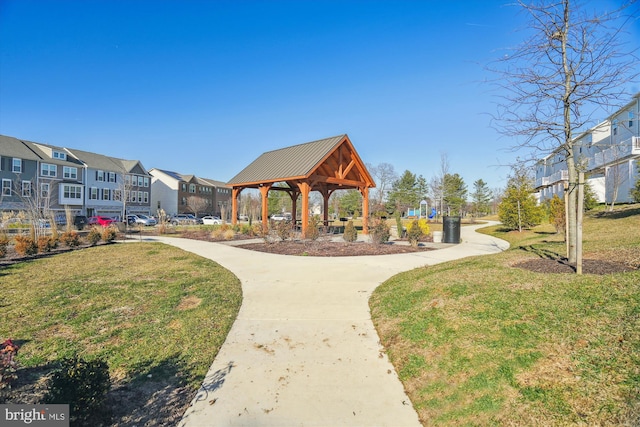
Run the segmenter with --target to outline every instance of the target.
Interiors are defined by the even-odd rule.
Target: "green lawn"
[[[487,232],[510,241],[511,249],[501,254],[466,259],[415,270],[395,276],[377,289],[370,301],[373,319],[382,341],[424,425],[638,425],[640,421],[640,271],[603,276],[535,273],[512,267],[518,261],[550,254],[565,255],[564,243],[547,224],[523,233],[501,231],[497,226]],[[610,214],[599,212],[586,217],[584,228],[585,258],[615,259],[640,267],[640,207],[635,204]]]
[[[18,360],[22,367],[42,366],[69,356],[78,355],[86,358],[101,357],[108,362],[111,375],[116,381],[130,382],[151,376],[156,380],[163,378],[174,384],[186,384],[197,390],[235,319],[242,300],[241,286],[237,278],[214,262],[159,243],[122,243],[90,248],[23,263],[0,269],[0,305],[2,312],[0,339],[10,338],[22,344]]]

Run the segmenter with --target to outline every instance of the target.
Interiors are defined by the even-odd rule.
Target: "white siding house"
[[[640,114],[640,92],[633,97],[632,101],[602,122],[575,138],[576,155],[585,173],[587,182],[595,194],[597,200],[602,203],[625,203],[633,201],[629,193],[638,178],[638,165],[640,161],[640,127],[638,121]],[[536,189],[539,194],[539,200],[543,201],[552,198],[555,193],[562,198],[568,178],[568,172],[563,154],[559,151],[555,151],[536,164]]]

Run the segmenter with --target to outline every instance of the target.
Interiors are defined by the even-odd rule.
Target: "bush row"
[[[18,235],[11,239],[4,233],[0,233],[0,258],[5,257],[12,240],[16,252],[21,256],[30,256],[39,253],[47,253],[57,248],[59,244],[72,248],[76,247],[82,244],[83,238],[75,231],[68,231],[61,234],[55,233],[51,235],[34,237],[33,235]],[[114,227],[105,227],[107,228],[92,227],[84,239],[91,245],[95,245],[101,240],[107,243],[114,241],[117,237],[117,229]]]

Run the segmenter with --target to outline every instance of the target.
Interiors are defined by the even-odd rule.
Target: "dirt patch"
[[[576,270],[575,264],[571,264],[563,259],[547,259],[541,258],[523,261],[513,265],[515,267],[524,269],[535,272],[544,273],[552,273],[556,274],[567,273],[575,274]],[[638,269],[622,263],[604,260],[594,259],[584,259],[582,269],[583,274],[592,274],[599,275],[612,274],[633,271]]]
[[[183,298],[177,307],[177,310],[184,311],[182,310],[187,310],[195,308],[199,306],[202,300],[198,297],[194,296],[190,296]]]

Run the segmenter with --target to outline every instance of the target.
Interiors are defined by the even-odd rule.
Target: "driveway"
[[[461,227],[462,243],[438,250],[408,254],[376,256],[323,258],[284,256],[246,250],[228,245],[192,240],[160,237],[156,239],[213,260],[233,272],[242,282],[243,301],[238,317],[206,377],[200,390],[180,423],[181,427],[211,426],[421,426],[418,417],[381,345],[370,317],[368,299],[377,286],[395,274],[415,268],[470,256],[496,253],[508,248],[508,243],[473,231],[483,225]]]

